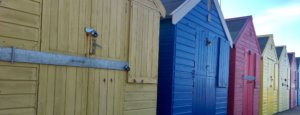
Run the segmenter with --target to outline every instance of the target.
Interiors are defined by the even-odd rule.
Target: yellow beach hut
[[[258,40],[259,42],[262,55],[261,62],[261,79],[260,84],[261,82],[260,93],[260,107],[259,114],[262,115],[271,115],[277,112],[278,99],[277,95],[278,87],[278,60],[276,52],[275,43],[274,45],[273,35],[261,35],[263,36],[258,36]]]
[[[3,115],[142,115],[156,115],[158,50],[160,17],[166,13],[160,0],[0,0],[0,114]]]
[[[289,109],[289,99],[290,91],[289,93],[290,79],[290,65],[288,56],[286,46],[277,46],[276,49],[276,51],[279,63],[279,67],[278,85],[278,110],[279,112],[284,111]]]

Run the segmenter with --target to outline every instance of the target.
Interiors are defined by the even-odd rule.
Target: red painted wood
[[[259,90],[260,84],[259,86],[260,74],[260,51],[253,24],[251,16],[246,17],[242,17],[228,20],[238,20],[243,18],[247,18],[247,21],[234,42],[234,48],[231,49],[230,60],[230,73],[229,80],[228,113],[230,115],[258,115],[259,104],[258,99],[259,101]],[[253,81],[243,79],[243,76],[255,76],[256,79]]]

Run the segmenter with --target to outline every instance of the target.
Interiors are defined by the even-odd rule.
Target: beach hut
[[[183,114],[204,115],[227,114],[227,92],[229,68],[229,52],[232,41],[218,2],[217,0],[162,0],[167,12],[167,18],[161,20],[159,58],[158,100],[158,106],[157,115],[174,115]]]
[[[297,67],[297,103],[299,107],[300,105],[300,79],[299,81],[300,73],[300,57],[296,57]]]
[[[289,89],[290,83],[290,65],[288,56],[286,46],[276,46],[277,57],[279,62],[278,64],[279,68],[278,84],[278,111],[281,112],[289,109],[289,99],[290,87]]]
[[[278,60],[277,56],[274,42],[273,37],[273,35],[261,35],[263,36],[258,36],[258,39],[260,46],[262,58],[261,59],[261,72],[260,89],[259,112],[260,115],[271,115],[277,112],[278,101],[277,97],[278,85]]]
[[[296,76],[297,78],[297,68],[295,54],[294,52],[290,52],[292,53],[288,53],[289,60],[290,64],[290,107],[289,105],[290,109],[291,109],[297,106],[297,90],[296,88],[297,80]]]
[[[158,50],[160,17],[166,13],[160,0],[0,0],[0,7],[0,99],[0,114],[3,115],[143,115],[156,115],[158,59]]]
[[[253,23],[252,16],[247,16],[245,17],[240,17],[236,18],[226,19],[226,22],[233,40],[233,47],[230,52],[230,74],[229,78],[228,111],[228,115],[258,115],[259,111],[259,104],[258,99],[259,101],[260,73],[260,50]]]

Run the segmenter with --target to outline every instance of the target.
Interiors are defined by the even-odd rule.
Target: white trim
[[[219,15],[219,17],[223,26],[223,28],[225,32],[227,38],[230,43],[230,46],[233,47],[233,43],[232,38],[228,29],[228,27],[226,23],[222,12],[218,1],[216,0],[214,0],[215,5]]]
[[[202,1],[200,0],[187,0],[183,3],[170,14],[171,16],[172,14],[172,23],[175,24],[176,24],[189,12],[200,2]],[[225,34],[229,42],[231,47],[233,47],[233,43],[232,38],[229,31],[226,23],[222,12],[218,1],[216,0],[214,0],[214,3],[216,8],[218,12],[219,17],[221,21],[223,28],[225,32]]]
[[[175,24],[179,22],[183,17],[197,5],[201,0],[187,0],[183,3],[170,14],[171,16],[172,14],[172,23]]]

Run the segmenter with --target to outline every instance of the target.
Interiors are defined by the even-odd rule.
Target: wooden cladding
[[[157,71],[158,63],[158,51],[159,43],[158,45],[160,15],[159,15],[158,11],[153,10],[149,7],[144,5],[139,2],[132,1],[131,6],[131,16],[130,20],[131,24],[130,28],[129,49],[129,64],[131,69],[128,74],[128,82],[133,83],[157,83],[157,77],[158,69]]]
[[[41,20],[40,22],[41,16],[40,3],[35,1],[29,0],[1,0],[0,7],[0,46],[8,47],[9,46],[14,46],[18,48],[33,50],[39,50],[40,32],[40,26]]]

